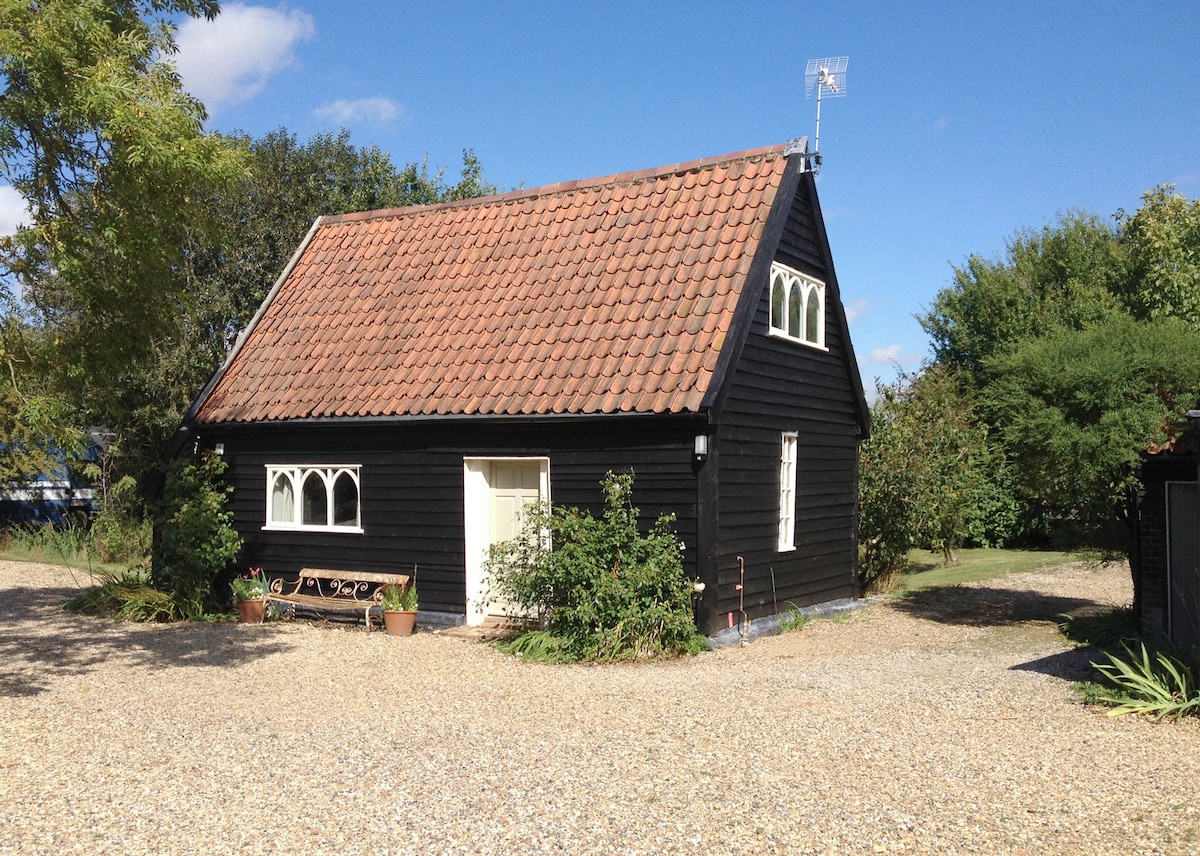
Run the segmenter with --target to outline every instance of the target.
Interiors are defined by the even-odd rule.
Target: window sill
[[[355,534],[364,534],[364,529],[360,527],[338,526],[301,525],[278,523],[274,523],[261,526],[262,531],[301,532]]]
[[[783,546],[782,545],[777,547],[777,552],[784,553],[795,552],[798,548],[794,545]]]
[[[769,328],[769,337],[779,339],[794,344],[801,345],[805,347],[824,352],[828,352],[829,348],[822,343],[811,342],[807,340],[794,337],[786,333],[774,328]]]

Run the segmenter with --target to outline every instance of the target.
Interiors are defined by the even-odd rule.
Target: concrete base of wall
[[[714,636],[708,638],[708,647],[712,649],[742,645],[759,638],[780,634],[784,614],[774,614],[749,620],[743,624],[722,630]],[[867,604],[865,602],[848,598],[834,600],[799,608],[796,610],[809,619],[827,618],[862,608]]]

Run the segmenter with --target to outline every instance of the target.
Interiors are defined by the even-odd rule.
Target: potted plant
[[[381,603],[385,628],[388,635],[408,636],[414,632],[418,606],[417,590],[414,576],[413,580],[408,584],[401,586],[388,585],[383,588]]]
[[[249,568],[248,573],[235,577],[231,585],[239,616],[239,623],[262,623],[264,619],[267,584],[261,568]]]

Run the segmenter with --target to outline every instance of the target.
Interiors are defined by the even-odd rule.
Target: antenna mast
[[[819,144],[821,108],[822,97],[840,97],[845,95],[847,90],[846,72],[848,64],[848,56],[809,60],[806,67],[805,80],[806,98],[812,98],[814,90],[816,94],[816,124],[812,157],[812,172],[818,173],[822,161]]]

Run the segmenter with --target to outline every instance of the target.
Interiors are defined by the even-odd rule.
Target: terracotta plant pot
[[[414,634],[417,611],[396,611],[384,610],[383,615],[385,629],[388,635],[407,636]]]
[[[242,600],[236,601],[239,617],[239,623],[251,623],[256,624],[263,623],[265,611],[265,599],[259,599],[257,600]]]

